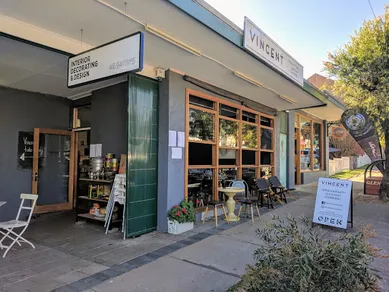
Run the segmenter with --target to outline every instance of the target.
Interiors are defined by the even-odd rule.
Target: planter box
[[[179,234],[193,229],[194,227],[194,223],[192,222],[183,223],[179,223],[176,221],[172,221],[168,220],[168,233],[173,234]]]

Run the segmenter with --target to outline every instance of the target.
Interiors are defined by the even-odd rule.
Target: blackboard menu
[[[33,158],[34,140],[34,136],[33,132],[29,132],[19,131],[18,138],[18,158],[17,156],[18,162],[18,168],[21,169],[32,169],[33,163]],[[43,157],[43,147],[40,147],[39,152],[39,157]],[[44,141],[41,140],[44,139],[44,135],[40,135],[40,145],[44,145]]]

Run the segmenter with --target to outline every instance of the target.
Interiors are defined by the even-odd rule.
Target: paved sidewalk
[[[313,216],[314,197],[315,185],[304,186],[303,191],[310,190],[311,194],[263,216],[263,222],[257,222],[253,227],[249,221],[216,234],[201,241],[172,253],[139,268],[94,287],[88,291],[102,292],[109,291],[121,292],[166,291],[172,292],[209,291],[225,291],[234,284],[238,282],[247,264],[254,264],[252,255],[259,243],[254,231],[273,215],[283,217],[288,213],[296,217],[305,216],[309,218]],[[389,206],[368,204],[355,204],[354,231],[370,223],[377,232],[377,236],[371,240],[372,244],[383,249],[384,253],[389,253]],[[389,261],[385,259],[377,259],[373,265],[381,271],[383,291],[389,291]],[[356,183],[354,192],[358,192],[361,186]]]
[[[83,225],[65,224],[60,230],[60,225],[56,224],[44,233],[39,232],[38,224],[34,224],[26,237],[36,243],[37,249],[25,248],[15,250],[5,260],[0,258],[0,292],[43,292],[47,291],[68,292],[84,291],[91,292],[122,291],[130,292],[157,291],[181,292],[200,291],[225,291],[239,280],[247,265],[253,263],[252,255],[259,243],[254,231],[273,215],[284,216],[288,213],[296,217],[303,216],[312,218],[316,187],[315,185],[308,185],[299,188],[295,195],[298,199],[269,212],[266,208],[261,209],[263,222],[256,221],[254,227],[246,218],[238,223],[227,224],[222,222],[217,229],[211,220],[204,225],[197,225],[195,229],[181,235],[176,236],[157,232],[126,241],[120,240],[118,234],[103,236],[88,224]],[[377,232],[377,237],[372,239],[372,243],[389,254],[389,205],[363,204],[358,203],[355,207],[355,230],[370,223]],[[381,270],[383,291],[389,291],[389,261],[379,259],[373,265]],[[354,193],[360,192],[362,184],[355,183]]]

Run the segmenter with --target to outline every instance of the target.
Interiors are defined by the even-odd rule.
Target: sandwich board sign
[[[315,223],[329,226],[343,229],[347,229],[347,224],[350,223],[352,228],[353,211],[352,206],[352,181],[326,178],[319,178],[318,186],[313,219],[313,223]],[[352,220],[348,220],[350,214]]]

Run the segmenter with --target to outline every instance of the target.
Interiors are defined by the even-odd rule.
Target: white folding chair
[[[30,194],[21,194],[20,197],[22,201],[15,220],[8,221],[4,222],[0,222],[0,232],[3,236],[0,242],[0,249],[6,249],[3,255],[3,259],[7,254],[8,252],[13,246],[16,242],[20,246],[22,242],[29,243],[35,250],[35,246],[29,241],[22,237],[23,234],[26,230],[30,222],[32,214],[38,198],[38,195]],[[21,210],[28,210],[29,214],[26,221],[20,220],[19,219],[21,215]],[[10,245],[6,246],[1,243],[7,238],[13,242]],[[32,200],[31,207],[24,206],[25,200]],[[14,231],[15,228],[24,228],[18,233]]]

